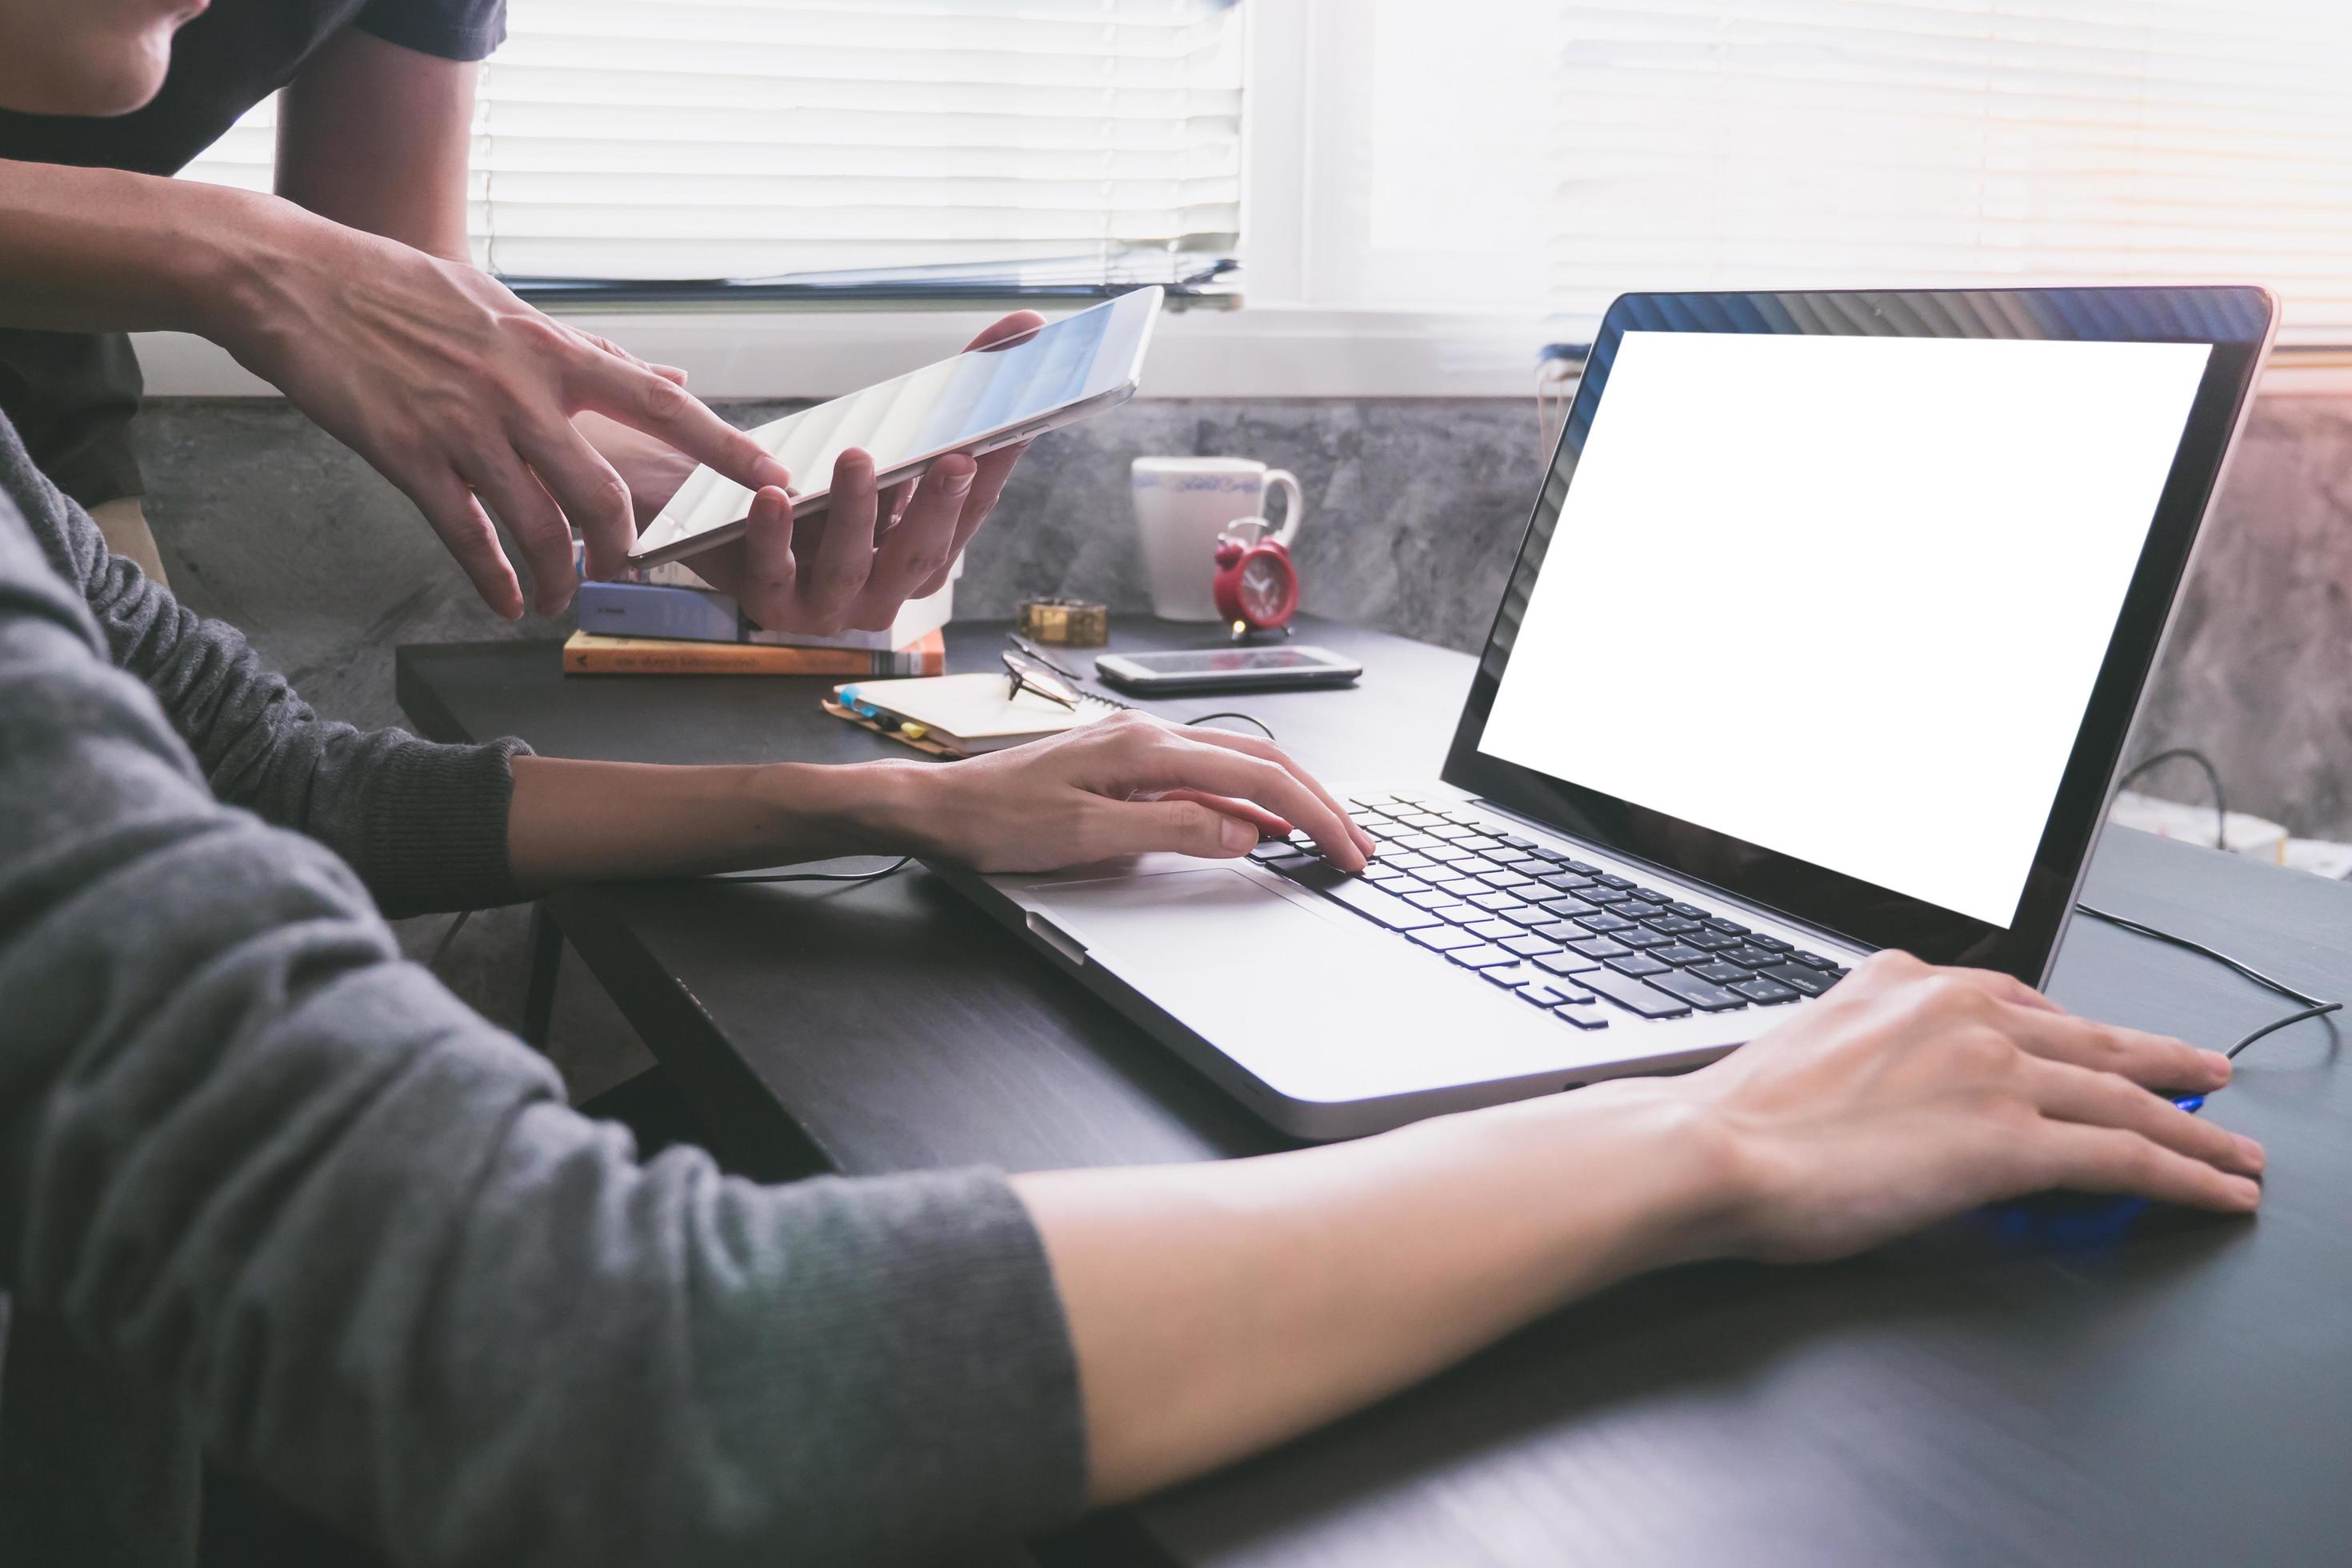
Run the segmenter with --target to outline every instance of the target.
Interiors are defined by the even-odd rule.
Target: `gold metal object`
[[[1021,634],[1041,644],[1077,647],[1098,647],[1108,643],[1108,611],[1102,604],[1072,598],[1055,597],[1022,601],[1017,607],[1016,626]]]

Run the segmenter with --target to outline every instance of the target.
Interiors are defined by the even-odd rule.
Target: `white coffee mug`
[[[1265,495],[1269,486],[1287,492],[1281,530],[1274,538],[1287,546],[1296,537],[1304,513],[1300,489],[1294,475],[1251,459],[1230,458],[1145,457],[1131,465],[1131,489],[1155,615],[1174,621],[1213,622],[1221,618],[1211,594],[1217,536],[1236,519],[1265,516]]]

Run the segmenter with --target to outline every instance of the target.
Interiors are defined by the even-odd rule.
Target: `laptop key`
[[[1636,929],[1634,921],[1612,913],[1603,912],[1578,918],[1577,923],[1598,934],[1612,934]]]
[[[1786,954],[1793,951],[1793,944],[1780,939],[1762,934],[1750,932],[1749,941],[1752,945]]]
[[[1358,879],[1345,874],[1323,862],[1282,863],[1276,868],[1285,876],[1391,930],[1409,931],[1440,923],[1440,917]]]
[[[1535,925],[1531,928],[1536,933],[1549,937],[1563,944],[1583,939],[1587,934],[1581,927],[1565,922],[1558,922]]]
[[[1595,961],[1603,961],[1612,957],[1621,956],[1632,951],[1621,943],[1604,936],[1592,936],[1579,940],[1572,940],[1568,944],[1571,949]]]
[[[1780,955],[1749,943],[1743,944],[1722,954],[1725,961],[1750,969],[1760,968],[1781,962]]]
[[[1549,1009],[1558,1006],[1568,999],[1562,993],[1548,984],[1528,983],[1516,987],[1516,994],[1522,999],[1540,1007]]]
[[[1734,984],[1728,988],[1758,1004],[1768,1005],[1783,1004],[1796,1000],[1800,994],[1792,988],[1777,982],[1755,976]]]
[[[1675,914],[1698,921],[1703,921],[1708,918],[1706,910],[1685,901],[1676,901],[1668,905],[1669,910]]]
[[[1661,962],[1678,968],[1690,967],[1709,962],[1711,955],[1699,949],[1677,942],[1665,946],[1651,949],[1650,955]]]
[[[1517,932],[1501,940],[1500,944],[1507,950],[1524,958],[1536,958],[1559,951],[1559,945],[1546,939],[1523,932]]]
[[[1396,896],[1412,900],[1417,895],[1426,895],[1434,891],[1429,884],[1406,873],[1399,873],[1376,879],[1368,873],[1363,875],[1364,879]]]
[[[1458,898],[1465,898],[1469,895],[1487,890],[1485,884],[1473,878],[1451,875],[1435,878],[1433,884],[1439,890]]]
[[[1712,952],[1720,952],[1741,945],[1740,939],[1710,930],[1703,929],[1685,935],[1682,940],[1685,944]]]
[[[1497,965],[1478,971],[1480,977],[1503,988],[1513,988],[1525,984],[1547,983],[1550,977],[1544,973],[1523,963],[1507,965]]]
[[[1783,984],[1809,997],[1821,995],[1835,984],[1839,977],[1821,972],[1801,964],[1788,963],[1763,970],[1761,977]]]
[[[1705,922],[1708,928],[1720,933],[1736,937],[1746,937],[1748,928],[1728,920],[1718,918],[1710,918]]]
[[[1579,975],[1577,983],[1592,990],[1617,1005],[1649,1019],[1686,1016],[1692,1009],[1685,1001],[1657,989],[1645,981],[1616,973],[1604,968]]]
[[[1602,912],[1600,908],[1578,898],[1564,897],[1542,900],[1540,906],[1560,919],[1569,920]]]
[[[1796,962],[1815,969],[1824,971],[1838,970],[1840,966],[1833,961],[1823,956],[1799,949],[1791,955]]]
[[[1476,946],[1448,951],[1446,955],[1450,961],[1467,968],[1479,969],[1518,963],[1518,956],[1494,945],[1482,942]]]
[[[1457,928],[1442,925],[1406,933],[1413,942],[1437,952],[1445,952],[1484,945],[1482,939]]]
[[[1445,921],[1455,924],[1466,924],[1475,923],[1489,918],[1487,912],[1465,902],[1454,901],[1428,906],[1428,910]]]
[[[1696,931],[1699,928],[1697,922],[1677,915],[1667,914],[1648,919],[1645,922],[1653,930],[1668,935],[1680,936]]]
[[[1616,940],[1631,948],[1643,949],[1673,945],[1673,939],[1641,927],[1614,933]]]
[[[1606,1028],[1611,1021],[1598,1007],[1590,1005],[1593,998],[1582,998],[1584,1005],[1577,1005],[1579,999],[1571,998],[1570,1002],[1553,1009],[1550,1016],[1579,1029],[1588,1031]]]
[[[1754,978],[1751,971],[1717,960],[1713,960],[1706,963],[1691,966],[1687,972],[1713,984],[1733,985]]]
[[[1526,907],[1526,902],[1515,895],[1496,890],[1490,889],[1471,896],[1467,900],[1482,908],[1497,911],[1509,909]]]
[[[1401,894],[1409,902],[1425,910],[1433,910],[1440,907],[1455,901],[1451,895],[1439,889],[1430,889],[1423,891]]]
[[[1520,909],[1498,911],[1502,918],[1522,927],[1536,928],[1546,926],[1553,923],[1551,916],[1541,909],[1534,906],[1526,906]]]
[[[1464,928],[1483,940],[1496,942],[1519,935],[1519,929],[1509,922],[1491,918],[1468,924]]]
[[[1598,962],[1574,951],[1557,950],[1549,953],[1540,953],[1534,956],[1532,962],[1549,973],[1560,975],[1578,974],[1599,967]]]
[[[1289,858],[1307,858],[1302,851],[1286,839],[1274,839],[1262,842],[1249,852],[1249,858],[1262,862],[1267,862]]]
[[[1732,1010],[1747,1005],[1747,999],[1727,989],[1700,979],[1685,972],[1670,971],[1652,978],[1650,983],[1703,1010],[1713,1012]]]
[[[1667,973],[1669,966],[1643,953],[1634,952],[1607,961],[1607,967],[1619,973],[1637,976],[1648,976]]]

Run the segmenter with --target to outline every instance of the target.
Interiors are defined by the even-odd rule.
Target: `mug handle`
[[[1295,539],[1303,518],[1304,506],[1301,489],[1295,476],[1286,470],[1268,468],[1264,475],[1265,484],[1268,489],[1280,489],[1286,492],[1287,498],[1284,521],[1280,531],[1273,536],[1273,542],[1288,547]],[[1261,511],[1265,510],[1262,500]]]

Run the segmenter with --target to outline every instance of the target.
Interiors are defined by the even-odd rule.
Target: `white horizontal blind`
[[[502,273],[637,279],[744,278],[807,271],[1120,255],[1137,248],[1229,254],[1238,227],[1241,102],[1240,29],[1228,0],[511,0],[509,42],[485,65],[474,137],[471,224],[478,259]],[[267,187],[271,132],[265,105],[189,171],[198,177]]]
[[[1580,341],[1618,290],[1721,288],[2229,281],[2266,283],[2284,297],[2286,341],[2352,342],[2352,4],[2345,0],[1629,0],[1558,5],[1549,149],[1551,219],[1544,268],[1556,336]]]

